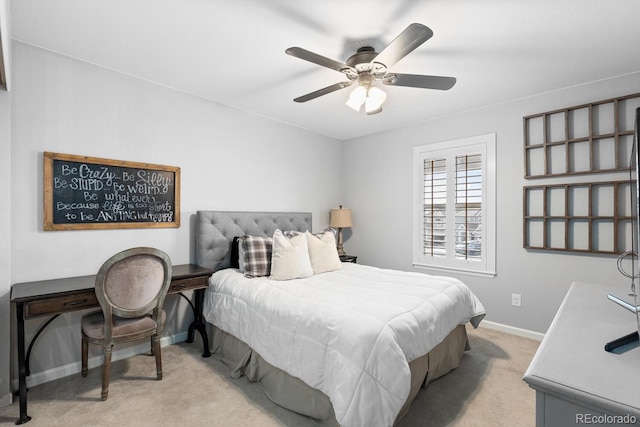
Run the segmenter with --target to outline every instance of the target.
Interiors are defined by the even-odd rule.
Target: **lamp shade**
[[[330,227],[340,228],[351,227],[352,225],[351,209],[344,209],[341,207],[338,209],[331,209],[330,214]]]

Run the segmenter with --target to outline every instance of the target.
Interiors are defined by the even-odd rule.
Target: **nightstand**
[[[347,255],[342,255],[340,256],[339,257],[341,262],[344,262],[357,263],[357,256]]]

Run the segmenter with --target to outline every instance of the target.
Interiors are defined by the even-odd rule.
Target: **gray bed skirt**
[[[267,397],[278,405],[320,421],[324,425],[337,425],[332,405],[328,397],[320,391],[309,386],[300,380],[269,364],[246,344],[235,337],[213,326],[208,324],[211,341],[211,351],[231,368],[231,378],[239,378],[244,375],[251,381],[260,382]],[[409,396],[397,417],[396,422],[405,415],[421,388],[425,388],[429,382],[444,375],[457,367],[464,353],[469,348],[465,325],[459,325],[439,344],[431,352],[409,363],[411,374],[411,388]]]

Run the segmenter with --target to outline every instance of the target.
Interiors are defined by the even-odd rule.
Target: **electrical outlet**
[[[522,303],[520,294],[512,294],[512,306],[519,307],[521,307],[521,303]]]

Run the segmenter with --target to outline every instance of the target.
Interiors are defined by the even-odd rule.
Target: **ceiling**
[[[13,39],[185,92],[221,104],[341,140],[377,133],[440,117],[581,84],[640,71],[640,0],[230,0],[15,0],[10,2],[11,34]],[[285,49],[296,45],[342,63],[362,45],[381,49],[414,21],[433,29],[433,37],[389,69],[398,73],[456,76],[458,84],[446,91],[383,86],[388,96],[382,113],[369,116],[344,106],[351,89],[344,89],[304,103],[294,103],[293,98],[345,80],[343,74],[285,54]]]

